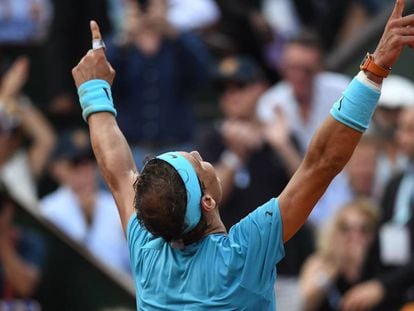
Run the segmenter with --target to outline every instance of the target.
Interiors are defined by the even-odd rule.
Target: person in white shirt
[[[283,80],[272,87],[259,98],[257,113],[260,120],[266,123],[274,122],[275,111],[278,106],[283,111],[292,132],[298,140],[301,151],[306,150],[310,142],[312,135],[324,120],[324,116],[329,112],[332,102],[341,97],[341,93],[349,83],[349,78],[341,74],[323,71],[323,53],[318,37],[312,33],[302,33],[285,44],[280,68]],[[347,202],[350,197],[344,189],[347,180],[340,174],[335,178],[326,192],[314,209],[309,219],[314,225],[318,226],[330,217],[331,211]]]
[[[130,271],[129,256],[126,241],[123,234],[120,221],[112,195],[106,191],[99,189],[99,180],[95,162],[93,158],[88,136],[84,130],[75,130],[63,135],[56,149],[53,162],[51,166],[52,174],[60,184],[59,188],[54,192],[44,197],[40,202],[42,214],[72,239],[83,245],[97,258],[111,267],[128,272]]]
[[[323,71],[323,53],[318,38],[313,33],[303,33],[288,42],[284,48],[280,70],[283,78],[283,80],[272,87],[266,92],[262,96],[259,100],[257,111],[259,118],[263,121],[267,123],[274,121],[274,113],[275,107],[281,107],[293,132],[299,140],[302,150],[306,150],[314,131],[320,126],[331,107],[331,103],[341,96],[342,91],[344,90],[350,81],[348,77],[341,74]]]

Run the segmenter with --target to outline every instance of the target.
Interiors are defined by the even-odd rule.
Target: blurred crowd
[[[105,35],[106,55],[118,74],[113,86],[113,96],[118,112],[117,120],[131,147],[138,167],[148,158],[167,150],[199,150],[204,159],[216,166],[223,188],[222,218],[227,229],[271,197],[279,194],[297,169],[312,136],[352,78],[324,69],[324,55],[348,40],[377,14],[394,2],[389,0],[236,0],[0,0],[0,305],[23,300],[34,310],[42,308],[36,300],[36,290],[42,279],[45,257],[50,255],[41,235],[13,222],[15,207],[23,207],[37,214],[117,273],[130,274],[129,255],[114,201],[99,176],[71,77],[71,70],[90,47],[89,19],[96,19]],[[368,310],[409,310],[414,296],[414,81],[393,74],[384,81],[381,97],[370,128],[363,137],[348,165],[334,180],[311,214],[308,222],[285,246],[286,256],[279,265],[276,292],[278,309],[283,311]]]

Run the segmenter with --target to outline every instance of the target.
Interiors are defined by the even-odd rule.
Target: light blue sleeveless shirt
[[[282,222],[277,199],[272,199],[258,208],[231,228],[229,234],[212,234],[195,243],[188,246],[183,250],[173,248],[161,238],[155,238],[140,225],[135,215],[130,220],[127,227],[127,238],[130,251],[132,271],[134,275],[136,289],[138,310],[252,310],[256,311],[265,310],[275,310],[274,283],[276,279],[276,264],[284,257],[284,248],[282,234]]]

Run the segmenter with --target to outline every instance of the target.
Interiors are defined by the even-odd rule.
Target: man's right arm
[[[115,72],[107,60],[103,48],[94,50],[90,50],[72,71],[72,75],[79,90],[80,97],[84,96],[85,106],[83,110],[84,117],[88,122],[93,150],[101,173],[111,191],[117,205],[123,227],[126,232],[128,222],[134,211],[134,206],[135,190],[133,185],[139,175],[128,144],[117,124],[114,116],[115,110],[112,105],[109,87],[112,83],[115,76]],[[97,23],[91,21],[92,40],[102,40]],[[90,83],[89,89],[85,86],[87,82],[91,83],[95,82],[99,84],[93,90]],[[106,97],[102,99],[97,92],[106,93]],[[96,96],[103,100],[96,100]],[[110,101],[110,105],[106,100],[106,98]]]
[[[125,231],[129,220],[134,211],[134,200],[135,196],[134,183],[138,177],[138,173],[128,144],[124,136],[120,130],[113,115],[109,113],[95,113],[88,118],[88,122],[92,146],[100,171],[114,198],[118,209],[123,227]]]

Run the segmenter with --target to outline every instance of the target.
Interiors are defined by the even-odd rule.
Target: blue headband
[[[185,217],[185,228],[183,233],[187,233],[196,227],[199,222],[201,218],[201,211],[200,206],[202,194],[198,177],[194,168],[190,162],[183,156],[177,152],[168,152],[155,157],[168,163],[173,166],[180,176],[185,186],[187,194],[187,203]]]

